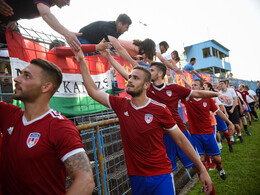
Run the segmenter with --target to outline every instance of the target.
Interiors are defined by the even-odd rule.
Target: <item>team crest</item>
[[[207,105],[207,103],[205,102],[203,102],[203,106],[206,107]]]
[[[171,90],[167,90],[166,93],[169,97],[172,96],[172,91]]]
[[[153,119],[153,115],[151,114],[145,114],[145,120],[147,124],[151,123]]]
[[[40,137],[40,133],[37,133],[33,132],[35,133],[30,133],[27,139],[26,143],[28,147],[28,148],[32,148],[34,146],[38,143]]]

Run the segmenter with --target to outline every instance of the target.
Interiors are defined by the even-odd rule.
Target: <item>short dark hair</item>
[[[203,84],[205,84],[209,87],[210,91],[218,92],[213,88],[213,86],[211,82],[206,82]]]
[[[145,55],[149,60],[153,60],[153,59],[156,54],[155,49],[155,42],[152,40],[147,38],[143,41],[139,40],[133,40],[133,44],[137,46],[139,48],[139,52],[138,54],[140,55],[145,54]]]
[[[165,41],[163,41],[159,43],[159,46],[162,46],[166,48],[169,48],[169,46],[167,42]]]
[[[221,79],[219,82],[219,83],[222,82],[226,84],[227,86],[227,79]]]
[[[197,59],[194,57],[193,56],[190,60],[190,62],[195,61]]]
[[[131,25],[132,24],[132,20],[131,19],[128,15],[124,14],[120,14],[116,20],[116,24],[117,23],[121,22],[124,26],[126,24]]]
[[[203,81],[199,79],[195,79],[194,81],[198,81],[200,83],[200,87],[203,87]]]
[[[44,60],[40,58],[32,59],[30,63],[39,67],[42,68],[43,72],[43,73],[42,77],[44,81],[48,81],[52,83],[53,84],[53,88],[52,95],[57,91],[62,81],[62,74],[61,70],[58,66],[53,63],[46,60]]]
[[[247,85],[245,85],[244,88],[248,90],[251,88]]]
[[[233,86],[236,90],[237,88],[237,86],[235,85],[230,85],[231,88]],[[224,81],[223,80],[223,82],[224,82]]]
[[[137,69],[143,71],[145,76],[144,80],[145,82],[149,82],[150,84],[151,80],[151,74],[147,68],[143,66],[138,65],[134,67],[133,70]]]
[[[66,46],[65,42],[61,41],[57,39],[54,40],[50,43],[49,48],[50,50],[55,47],[64,46]]]
[[[150,67],[155,66],[157,66],[155,67],[159,69],[160,72],[161,70],[163,73],[162,78],[164,78],[166,74],[167,69],[166,65],[160,62],[152,62],[150,66]]]

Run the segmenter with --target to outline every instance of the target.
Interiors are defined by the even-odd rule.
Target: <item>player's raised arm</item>
[[[84,85],[90,97],[107,107],[110,107],[108,106],[107,97],[107,93],[103,92],[104,91],[99,90],[94,81],[92,78],[85,60],[84,57],[82,50],[78,50],[80,51],[73,51],[78,62],[79,62]]]
[[[129,75],[125,69],[124,69],[122,65],[121,65],[110,55],[108,51],[102,51],[101,53],[110,63],[118,72],[124,79],[125,77],[125,80],[128,80],[129,79]]]

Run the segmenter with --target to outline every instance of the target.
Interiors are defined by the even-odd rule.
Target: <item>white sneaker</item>
[[[219,141],[218,146],[221,151],[223,147],[223,146]]]

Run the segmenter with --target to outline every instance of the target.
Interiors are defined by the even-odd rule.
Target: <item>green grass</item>
[[[229,152],[227,143],[225,141],[224,143],[221,156],[222,158],[222,166],[225,171],[227,175],[227,179],[225,181],[220,178],[217,170],[208,171],[215,187],[216,193],[218,195],[260,195],[260,120],[256,122],[252,121],[252,127],[247,127],[252,134],[252,136],[247,136],[242,128],[242,131],[244,139],[244,144],[237,141],[237,144],[233,145],[234,150],[233,154]],[[202,194],[198,191],[200,191],[202,186],[200,182],[187,194],[191,195],[195,195]],[[258,108],[258,115],[260,118],[260,111]]]

